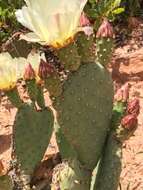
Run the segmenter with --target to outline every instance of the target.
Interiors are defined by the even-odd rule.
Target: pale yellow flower
[[[57,48],[62,47],[69,43],[74,36],[78,31],[82,30],[82,27],[80,27],[80,17],[87,0],[25,0],[27,6],[23,6],[21,10],[17,10],[16,13],[17,20],[23,25],[32,31],[32,32],[22,36],[20,37],[28,41],[35,42],[37,42],[43,45],[49,45]]]
[[[16,74],[16,68],[14,63],[13,65],[14,61],[13,63],[13,58],[7,53],[1,53],[0,56],[0,90],[9,90],[15,87],[17,79]]]
[[[9,53],[1,53],[0,56],[0,90],[4,90],[4,91],[13,89],[16,85],[16,83],[19,79],[23,79],[25,71],[26,66],[30,63],[35,72],[36,77],[36,81],[39,82],[40,78],[38,76],[38,72],[41,58],[46,61],[45,55],[43,53],[41,56],[39,52],[35,53],[30,53],[27,58],[27,59],[22,57],[14,58],[13,59]]]

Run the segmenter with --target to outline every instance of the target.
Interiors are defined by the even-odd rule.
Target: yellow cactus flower
[[[62,47],[69,43],[73,38],[76,33],[81,30],[82,30],[82,27],[80,27],[80,17],[87,0],[70,0],[72,1],[64,0],[25,0],[27,6],[23,6],[22,9],[17,10],[16,13],[17,20],[23,25],[32,31],[32,32],[22,36],[20,37],[28,41],[35,42],[37,42],[43,45],[47,45],[52,46],[56,48]]]
[[[0,56],[0,90],[9,90],[15,87],[17,79],[16,74],[16,68],[14,64],[13,63],[13,58],[7,53],[1,53]]]
[[[31,64],[31,65],[35,72],[36,76],[37,83],[40,80],[38,76],[38,71],[40,63],[41,56],[39,52],[35,53],[30,53],[27,58],[27,59],[22,57],[14,58],[13,59],[9,53],[1,53],[0,56],[0,90],[4,90],[5,91],[13,89],[15,87],[17,80],[22,79],[24,76],[25,71],[27,64]],[[42,54],[42,59],[45,60],[46,60],[44,54]]]

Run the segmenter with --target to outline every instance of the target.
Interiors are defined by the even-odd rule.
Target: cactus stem
[[[13,105],[18,108],[21,107],[22,103],[23,103],[21,99],[20,98],[20,97],[16,88],[15,88],[11,90],[6,92],[6,94]]]
[[[35,79],[31,79],[33,80],[26,80],[26,82],[28,93],[32,101],[35,102],[37,98],[37,87]]]

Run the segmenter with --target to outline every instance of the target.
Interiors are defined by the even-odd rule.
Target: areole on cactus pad
[[[63,89],[63,94],[57,100],[56,104],[56,108],[58,112],[58,121],[60,126],[63,133],[67,139],[77,152],[79,161],[83,164],[89,169],[93,169],[97,163],[101,153],[107,133],[111,127],[109,126],[112,113],[113,92],[113,88],[112,81],[110,75],[106,69],[101,65],[93,63],[89,63],[81,66],[78,71],[72,74],[66,82]]]

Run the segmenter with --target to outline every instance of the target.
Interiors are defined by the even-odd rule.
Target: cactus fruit
[[[58,56],[61,62],[61,64],[64,68],[66,70],[72,71],[76,71],[79,67],[81,62],[80,61],[80,56],[79,56],[76,43],[73,43],[65,47],[58,50],[57,53]]]
[[[107,38],[100,38],[102,39],[97,39],[96,42],[96,53],[97,59],[96,57],[96,62],[101,64],[103,65],[107,65],[107,63],[109,63],[111,57],[111,53],[113,48],[113,39]]]
[[[109,125],[112,113],[113,88],[112,81],[108,72],[102,65],[93,63],[82,65],[78,71],[72,74],[66,82],[64,86],[63,92],[62,96],[58,98],[56,104],[56,108],[58,112],[58,122],[65,137],[75,150],[77,152],[79,161],[86,166],[87,169],[93,169],[97,163],[101,153],[107,133],[109,129]]]
[[[84,169],[79,162],[79,161],[75,160],[77,159],[70,161],[66,161],[61,164],[57,165],[54,170],[53,175],[52,183],[51,188],[51,190],[59,190],[57,189],[66,190],[86,190],[90,189],[91,172],[87,170]]]
[[[18,111],[15,121],[14,126],[14,142],[17,158],[21,165],[21,169],[25,171],[27,174],[31,174],[37,163],[41,160],[45,150],[46,150],[48,144],[52,133],[54,120],[52,112],[47,108],[41,111],[36,111],[32,105],[28,105],[24,104]]]
[[[93,49],[94,43],[94,37],[93,35],[89,36],[87,36],[83,33],[79,33],[77,36],[77,40],[76,41],[78,49],[78,52],[81,57],[81,62],[85,63],[86,62],[90,62],[95,61],[95,54]]]
[[[103,22],[99,28],[96,35],[96,53],[97,59],[96,57],[96,62],[101,64],[105,66],[106,65],[109,63],[112,53],[113,49],[113,38],[114,34],[113,33],[113,29],[112,27],[106,18],[103,21]]]

